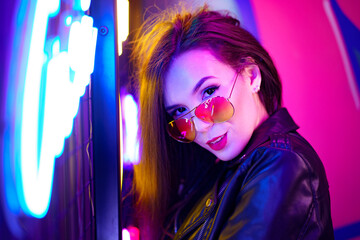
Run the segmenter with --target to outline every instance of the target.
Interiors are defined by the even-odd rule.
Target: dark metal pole
[[[92,111],[93,143],[95,203],[96,238],[99,240],[121,239],[120,214],[121,209],[120,204],[121,189],[120,182],[120,164],[118,108],[119,94],[116,83],[117,79],[117,63],[115,16],[115,5],[113,0],[97,0],[92,2],[90,11],[91,15],[94,19],[94,25],[99,30],[95,60],[95,66],[91,84],[92,94]]]

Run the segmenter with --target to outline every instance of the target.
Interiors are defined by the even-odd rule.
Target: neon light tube
[[[125,122],[125,140],[124,159],[124,163],[131,163],[136,164],[139,160],[139,142],[137,137],[138,129],[138,107],[132,96],[129,94],[124,97],[123,102],[123,115]]]
[[[39,0],[36,5],[35,13],[30,44],[30,50],[26,70],[21,133],[20,181],[17,185],[21,205],[25,213],[38,218],[45,216],[49,207],[54,171],[55,157],[60,156],[63,151],[65,138],[72,134],[73,120],[77,113],[79,104],[79,98],[83,95],[94,68],[95,49],[97,36],[97,29],[93,27],[93,19],[86,15],[82,17],[80,22],[76,21],[71,24],[69,36],[69,47],[68,52],[64,51],[60,52],[60,39],[56,37],[52,45],[52,58],[48,63],[47,68],[43,126],[39,125],[40,98],[40,87],[42,76],[43,61],[45,54],[44,49],[48,18],[57,14],[61,1],[51,0]],[[75,72],[74,81],[70,80],[70,70]],[[38,143],[40,139],[41,147],[38,157]],[[42,127],[42,136],[37,135],[40,127]]]
[[[122,42],[126,40],[129,33],[129,4],[128,0],[117,0],[117,20],[118,46],[118,55],[120,56],[122,53]]]

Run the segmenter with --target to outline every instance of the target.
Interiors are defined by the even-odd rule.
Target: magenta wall
[[[346,67],[329,15],[330,0],[308,0],[296,1],[274,0],[251,0],[253,8],[260,40],[273,57],[283,82],[284,104],[293,116],[300,127],[299,132],[306,137],[318,152],[325,166],[330,186],[333,222],[336,228],[359,222],[360,218],[360,129],[360,106],[356,105],[359,100],[355,95],[360,93],[358,86],[352,84],[349,79],[356,69],[356,65],[350,66],[350,72],[346,73]],[[336,0],[342,11],[346,16],[356,27],[360,32],[360,0]],[[356,49],[360,49],[359,41]]]

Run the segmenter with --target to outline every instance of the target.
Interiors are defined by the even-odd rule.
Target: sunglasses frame
[[[229,102],[232,107],[233,111],[233,112],[232,116],[228,119],[224,121],[218,122],[208,121],[198,118],[201,120],[210,123],[218,123],[225,122],[231,119],[235,112],[235,109],[233,105],[230,101],[231,96],[239,74],[238,70],[235,74],[235,77],[233,85],[231,89],[231,91],[228,98],[223,97],[221,96],[217,96],[209,98],[203,101],[198,105],[192,109],[188,112],[171,121],[167,123],[167,127],[166,128],[169,135],[174,139],[179,142],[184,143],[189,143],[193,142],[196,137],[196,132],[195,125],[192,119],[196,116],[197,118],[196,114],[195,114],[189,118],[185,118],[185,116],[196,110],[196,109],[207,101],[211,100],[218,97],[223,98]],[[169,129],[169,125],[172,125],[172,123],[180,119],[184,119],[190,121],[194,129],[195,135],[193,140],[184,141],[175,137],[171,134]]]

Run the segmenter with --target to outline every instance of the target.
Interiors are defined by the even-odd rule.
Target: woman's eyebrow
[[[197,92],[204,82],[205,82],[209,79],[216,78],[215,76],[206,76],[202,78],[197,82],[197,83],[193,89],[192,92],[192,94],[195,94]],[[169,111],[176,108],[180,106],[179,104],[174,104],[176,105],[172,105],[165,108],[165,109],[168,113]]]
[[[213,78],[217,78],[213,76],[204,76],[206,77],[201,78],[195,86],[192,91],[193,94],[195,94],[199,89],[205,81],[208,81],[206,80]]]

